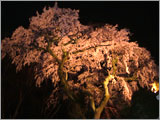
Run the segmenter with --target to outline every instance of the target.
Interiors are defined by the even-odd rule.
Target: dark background
[[[154,1],[138,2],[134,1],[130,2],[115,2],[111,1],[107,2],[108,1],[92,2],[66,2],[58,1],[58,6],[62,8],[66,8],[79,9],[80,11],[80,15],[79,13],[81,23],[86,25],[91,24],[101,24],[108,23],[113,25],[118,24],[120,29],[121,28],[126,28],[130,30],[132,34],[131,39],[131,41],[138,41],[139,45],[148,49],[151,53],[157,64],[159,64],[159,9],[159,1]],[[11,36],[11,35],[16,28],[21,25],[27,28],[29,24],[29,20],[32,16],[36,15],[36,11],[37,11],[42,14],[42,11],[45,6],[49,6],[53,7],[54,6],[54,2],[37,2],[30,1],[26,2],[1,2],[2,18],[1,24],[2,26],[2,39],[5,37]]]
[[[131,41],[138,41],[139,46],[147,48],[150,51],[153,58],[159,65],[159,2],[106,2],[61,2],[63,1],[57,3],[60,8],[80,9],[79,19],[82,24],[89,25],[102,25],[106,23],[114,25],[118,24],[120,29],[125,28],[129,29],[132,34]],[[41,88],[35,87],[34,78],[32,67],[25,67],[20,73],[16,73],[15,69],[15,65],[11,65],[11,60],[7,56],[2,62],[2,67],[1,80],[2,99],[1,106],[2,112],[1,118],[43,118],[41,114],[41,110],[43,105],[50,94],[53,88],[51,83],[44,84]],[[12,34],[17,27],[22,26],[26,28],[29,26],[29,18],[36,15],[36,11],[42,13],[44,7],[49,6],[53,7],[55,2],[32,2],[7,2],[1,1],[1,37],[2,41],[5,37],[11,37]],[[148,110],[154,116],[158,116],[158,102],[152,94],[148,96],[148,91],[147,93],[147,97],[143,97],[140,104],[144,104],[148,107],[143,107],[143,111]],[[19,103],[19,97],[21,92],[23,95],[23,101],[19,110],[18,115],[14,117],[15,113],[15,108],[16,110]],[[139,96],[145,96],[145,94],[141,92]],[[132,108],[136,110],[140,108]],[[144,100],[149,100],[145,103]],[[145,115],[149,113],[144,112]],[[61,115],[60,113],[56,116]],[[135,113],[136,115],[139,113]],[[59,118],[63,118],[62,116]],[[150,103],[147,102],[150,101]],[[134,116],[131,117],[134,118]]]

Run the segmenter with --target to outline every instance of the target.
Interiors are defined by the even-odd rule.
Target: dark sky
[[[148,49],[151,53],[157,64],[158,64],[159,60],[159,1],[145,2],[109,2],[105,1],[97,2],[64,2],[60,1],[62,2],[58,2],[58,6],[61,7],[66,8],[79,9],[80,11],[80,20],[82,24],[86,24],[103,23],[108,23],[113,25],[118,24],[120,29],[121,28],[128,28],[133,34],[131,37],[131,41],[138,41],[139,45]],[[54,2],[37,2],[39,1],[33,2],[34,1],[26,2],[6,2],[2,1],[1,4],[1,26],[2,24],[1,31],[2,39],[5,37],[11,36],[12,32],[19,26],[23,25],[26,29],[27,28],[29,24],[29,18],[36,14],[36,11],[39,11],[41,13],[44,6],[54,6]]]

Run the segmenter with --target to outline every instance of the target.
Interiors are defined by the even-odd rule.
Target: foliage
[[[95,107],[93,108],[100,106],[105,93],[102,84],[109,75],[113,75],[115,77],[108,84],[108,89],[111,97],[108,104],[114,104],[114,106],[119,112],[123,107],[125,105],[129,105],[129,101],[131,101],[133,92],[139,89],[138,88],[137,84],[140,84],[141,86],[150,88],[149,83],[159,78],[158,77],[158,68],[148,51],[144,48],[139,47],[136,42],[129,42],[129,36],[130,32],[126,29],[117,30],[118,25],[115,26],[107,24],[100,28],[93,29],[91,26],[82,25],[79,20],[78,10],[74,10],[63,8],[58,8],[57,4],[52,8],[44,8],[42,15],[37,12],[37,16],[33,16],[30,20],[30,26],[26,29],[21,26],[16,29],[10,38],[5,38],[2,42],[1,50],[2,54],[2,59],[8,54],[11,58],[13,64],[16,64],[16,70],[19,71],[26,65],[30,65],[32,63],[36,63],[34,66],[36,85],[39,86],[46,80],[51,80],[54,86],[53,92],[47,102],[48,104],[48,109],[51,105],[55,106],[61,98],[64,100],[69,99],[73,101],[78,100],[77,95],[81,90],[85,95],[85,103],[87,106],[91,102],[95,102]],[[57,93],[61,93],[62,87],[66,94],[62,97]],[[90,102],[89,96],[93,98]]]

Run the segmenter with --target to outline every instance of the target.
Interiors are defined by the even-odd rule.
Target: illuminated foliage
[[[113,107],[119,111],[123,110],[123,106],[129,106],[131,101],[133,92],[138,90],[137,83],[144,87],[150,88],[149,83],[158,79],[158,68],[152,59],[150,53],[144,48],[139,47],[136,42],[129,42],[129,36],[130,32],[126,29],[117,30],[118,25],[115,26],[107,24],[100,28],[93,29],[91,26],[82,25],[79,20],[78,10],[74,10],[63,8],[58,8],[57,4],[52,8],[44,8],[42,15],[37,12],[37,16],[33,16],[30,20],[30,26],[26,29],[21,26],[15,30],[10,38],[5,38],[2,42],[2,60],[7,54],[12,58],[12,63],[16,65],[16,70],[19,71],[26,65],[30,65],[32,63],[36,63],[34,66],[36,85],[40,87],[42,82],[45,80],[51,80],[54,85],[54,89],[47,102],[48,104],[47,108],[58,105],[60,99],[66,100],[67,99],[71,100],[77,108],[82,110],[81,106],[81,102],[78,102],[80,90],[84,95],[85,105],[89,105],[91,101],[91,108],[96,111],[96,110],[100,111],[99,115],[94,118],[99,118],[102,111],[108,101],[105,97],[107,89],[107,95],[110,94],[110,100],[109,104],[113,103]],[[114,77],[104,86],[102,86],[105,79],[113,75]],[[78,117],[82,118],[86,117],[82,111]],[[61,91],[62,88],[65,93],[63,96],[58,95]],[[106,104],[102,105],[103,101]],[[103,98],[107,100],[103,100]]]

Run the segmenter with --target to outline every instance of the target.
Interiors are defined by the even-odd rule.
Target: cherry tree
[[[38,14],[30,19],[30,24],[28,28],[25,28],[21,26],[15,30],[10,38],[5,38],[2,42],[1,48],[2,60],[8,54],[12,60],[12,63],[16,65],[17,72],[23,69],[26,65],[30,66],[34,62],[34,72],[37,87],[41,87],[41,85],[45,80],[47,81],[51,80],[54,86],[53,91],[47,102],[46,111],[53,107],[55,111],[60,100],[69,100],[72,104],[69,109],[69,114],[71,118],[100,118],[103,110],[104,111],[111,109],[115,116],[118,116],[120,111],[124,109],[126,106],[130,106],[130,102],[132,98],[133,93],[139,89],[138,85],[144,88],[150,89],[150,84],[158,79],[158,67],[154,62],[149,51],[144,48],[138,46],[137,42],[131,42],[129,37],[130,33],[128,29],[124,29],[118,30],[118,25],[111,25],[107,24],[102,27],[94,28],[91,26],[82,25],[79,20],[78,10],[73,10],[69,8],[59,8],[56,3],[54,7],[44,8],[42,14]],[[108,105],[113,107],[107,107]]]

